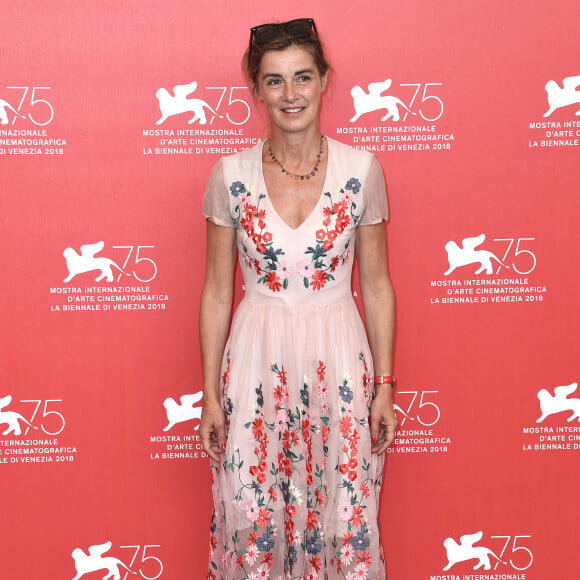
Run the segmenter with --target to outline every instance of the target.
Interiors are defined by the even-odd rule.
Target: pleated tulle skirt
[[[368,419],[373,389],[373,368],[366,333],[353,300],[333,304],[288,306],[242,302],[235,315],[223,362],[220,393],[227,420],[227,445],[220,464],[212,464],[214,505],[211,529],[209,577],[221,580],[267,578],[272,580],[333,579],[385,579],[385,572],[378,528],[378,499],[384,458],[372,455]]]

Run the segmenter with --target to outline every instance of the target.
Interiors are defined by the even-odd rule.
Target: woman
[[[385,185],[380,166],[371,154],[353,149],[321,135],[318,125],[319,103],[327,83],[329,67],[311,18],[253,27],[243,64],[251,87],[270,115],[271,137],[254,148],[220,160],[211,172],[202,207],[207,223],[207,267],[200,312],[200,333],[205,391],[200,431],[203,447],[212,460],[214,504],[211,532],[210,578],[226,579],[385,578],[377,524],[378,497],[385,449],[394,441],[396,422],[392,399],[392,355],[394,297],[387,270],[384,222],[387,216]],[[247,293],[236,311],[228,338],[236,254],[238,253]],[[366,333],[352,297],[350,285],[355,243],[366,323]]]

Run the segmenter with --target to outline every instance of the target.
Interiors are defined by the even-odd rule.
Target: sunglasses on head
[[[261,25],[251,28],[249,48],[251,49],[254,43],[259,45],[266,44],[277,38],[283,33],[292,38],[308,38],[312,36],[317,36],[316,26],[313,19],[309,18],[301,18],[282,23],[273,23]]]

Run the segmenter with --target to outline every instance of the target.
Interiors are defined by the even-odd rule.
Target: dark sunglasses
[[[249,48],[251,49],[254,43],[259,45],[266,44],[279,37],[282,32],[293,38],[308,38],[312,36],[317,36],[317,30],[313,19],[309,18],[301,18],[282,23],[273,23],[261,25],[251,28]]]

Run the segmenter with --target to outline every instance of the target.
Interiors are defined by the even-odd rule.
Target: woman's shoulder
[[[225,167],[238,166],[243,165],[249,162],[254,162],[261,161],[262,148],[263,142],[259,139],[257,144],[249,148],[238,151],[223,157],[219,160]]]
[[[327,137],[329,144],[329,151],[333,151],[333,156],[336,160],[337,165],[352,170],[356,168],[366,174],[375,157],[372,153],[363,149],[357,149],[349,145]]]

